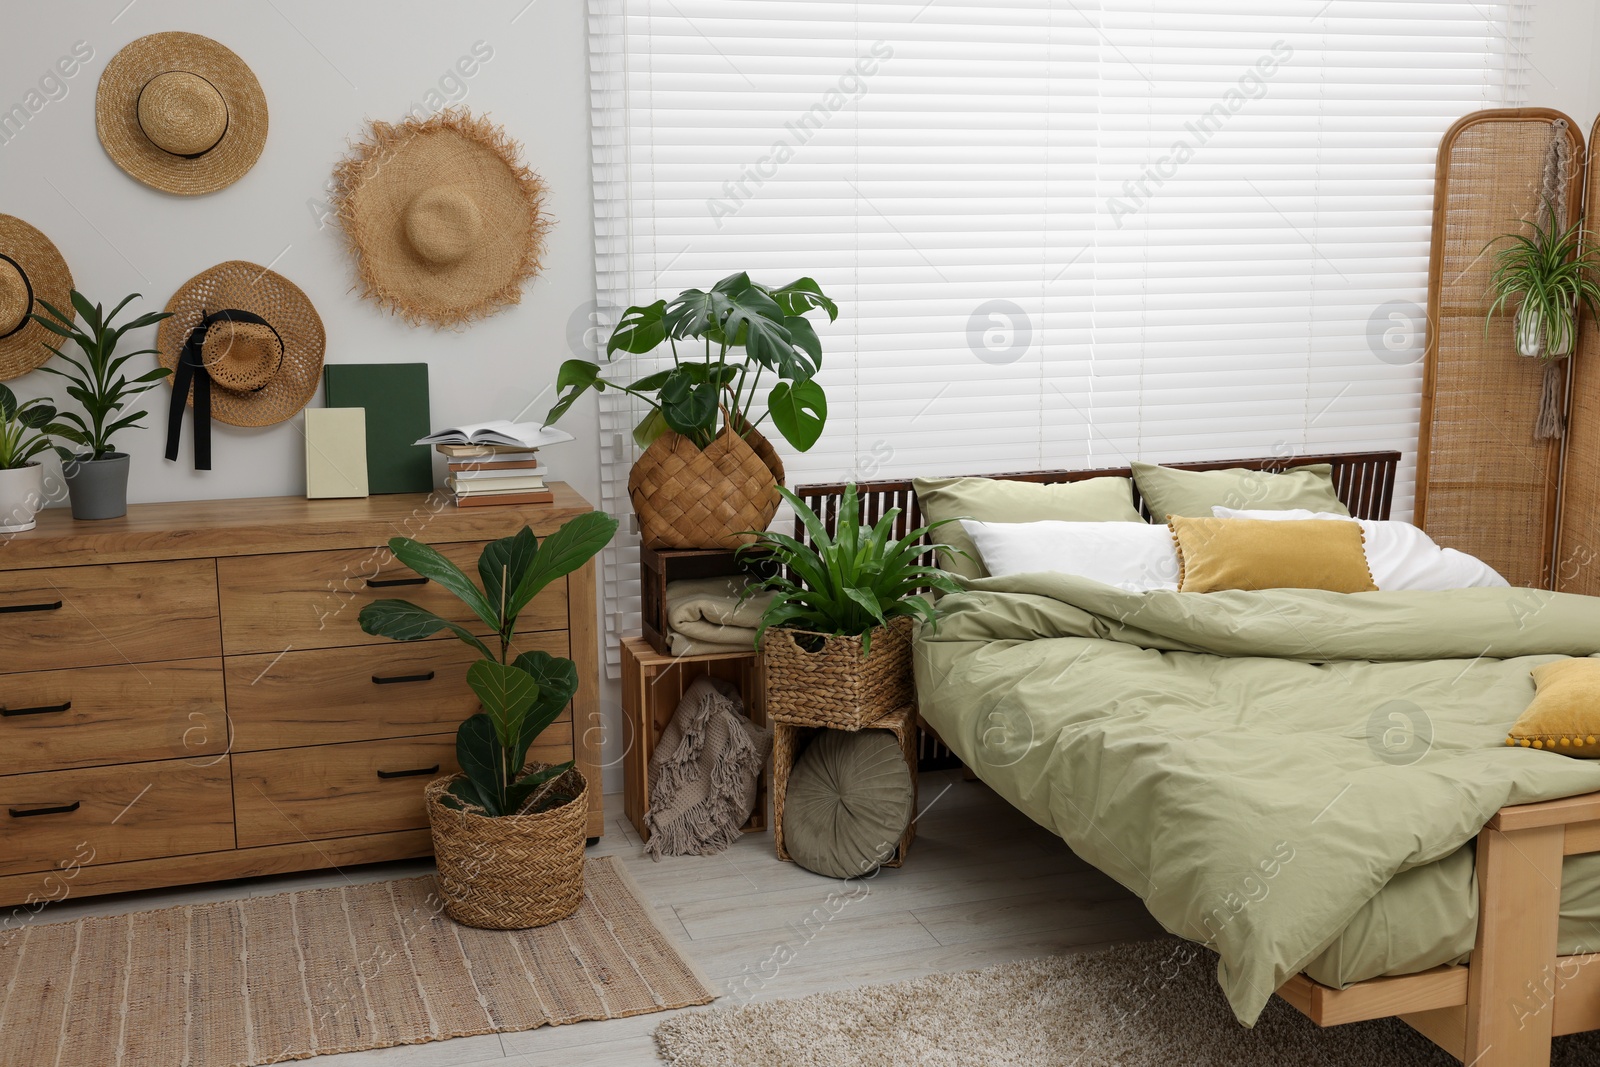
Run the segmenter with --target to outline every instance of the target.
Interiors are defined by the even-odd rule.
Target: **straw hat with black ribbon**
[[[45,343],[56,344],[61,339],[31,319],[32,313],[44,314],[40,300],[70,314],[73,280],[65,260],[54,244],[40,231],[21,219],[0,213],[0,381],[12,379],[39,367],[52,357]]]
[[[173,316],[160,323],[156,346],[161,365],[174,370],[165,457],[176,461],[185,403],[194,409],[194,458],[196,470],[211,470],[210,425],[212,418],[233,426],[260,427],[281,423],[302,409],[313,396],[320,380],[325,348],[324,324],[304,292],[288,279],[261,266],[242,261],[228,261],[201,272],[182,286],[165,307]]]
[[[160,32],[130,42],[110,60],[100,78],[96,100],[96,125],[102,145],[118,167],[144,184],[169,193],[195,195],[213,192],[238,181],[254,164],[263,150],[269,124],[265,97],[256,76],[238,55],[214,40],[189,32]]]
[[[453,108],[425,119],[410,118],[398,125],[374,121],[368,134],[336,168],[333,205],[356,260],[361,293],[414,325],[456,326],[491,314],[519,301],[523,284],[538,273],[548,221],[541,212],[544,184],[519,158],[520,148],[500,126]]]

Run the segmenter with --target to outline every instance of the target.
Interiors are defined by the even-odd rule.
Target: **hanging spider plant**
[[[1496,314],[1505,310],[1510,302],[1517,300],[1516,331],[1518,351],[1523,355],[1553,362],[1571,353],[1575,341],[1579,304],[1600,317],[1600,286],[1595,279],[1595,270],[1600,267],[1600,251],[1593,247],[1593,234],[1583,228],[1582,219],[1561,230],[1554,205],[1547,200],[1543,205],[1543,222],[1528,222],[1532,234],[1508,234],[1497,240],[1509,243],[1497,252],[1490,285],[1495,297],[1486,314],[1485,331]]]

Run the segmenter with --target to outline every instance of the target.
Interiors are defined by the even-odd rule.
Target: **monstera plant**
[[[688,289],[671,299],[627,308],[607,343],[605,357],[609,364],[621,354],[646,355],[667,345],[673,365],[627,382],[603,376],[604,365],[583,359],[566,360],[557,376],[558,398],[545,420],[554,424],[586,391],[616,390],[640,399],[648,409],[632,433],[643,452],[630,479],[630,491],[646,545],[668,548],[736,547],[751,540],[739,531],[766,527],[780,502],[775,488],[783,482],[782,463],[760,430],[767,421],[798,452],[811,449],[827,424],[826,394],[814,377],[822,364],[821,342],[807,314],[819,310],[835,321],[839,308],[809,276],[781,286],[767,286],[740,272],[721,279],[708,290]]]
[[[364,632],[401,641],[421,640],[447,630],[481,655],[467,670],[467,681],[482,707],[457,729],[456,751],[461,772],[432,782],[425,793],[446,911],[459,921],[492,929],[536,926],[569,915],[581,899],[588,784],[570,761],[551,766],[526,763],[531,746],[570,702],[580,683],[573,661],[538,650],[515,651],[518,616],[544,588],[582,567],[607,544],[617,529],[617,520],[596,511],[572,519],[540,542],[528,527],[485,546],[479,558],[477,583],[434,548],[407,538],[393,538],[388,545],[397,561],[454,595],[468,608],[477,625],[464,625],[404,600],[378,600],[363,608],[358,619]]]

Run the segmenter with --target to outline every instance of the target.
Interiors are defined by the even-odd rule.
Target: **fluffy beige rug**
[[[1215,955],[1184,942],[1165,940],[1123,946],[1102,952],[1054,957],[742,1007],[682,1014],[659,1025],[654,1034],[663,1057],[675,1067],[838,1067],[904,1065],[922,1067],[1035,1067],[1039,1065],[1143,1067],[1202,1064],[1206,1067],[1335,1067],[1458,1067],[1458,1062],[1398,1021],[1386,1020],[1320,1030],[1285,1003],[1274,999],[1253,1031],[1237,1025],[1216,983]],[[1567,1067],[1600,1063],[1600,1033],[1557,1039],[1552,1064]]]

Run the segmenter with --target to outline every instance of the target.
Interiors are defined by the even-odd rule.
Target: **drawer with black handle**
[[[228,756],[205,759],[143,762],[116,766],[0,776],[0,876],[206,852],[231,847],[234,838]]]
[[[481,655],[457,640],[390,644],[374,648],[360,647],[291,651],[278,655],[229,656],[225,661],[234,750],[240,752],[452,731],[480,708],[466,680],[467,669]],[[562,630],[516,635],[514,651],[541,650],[553,656],[568,656],[568,632]]]

